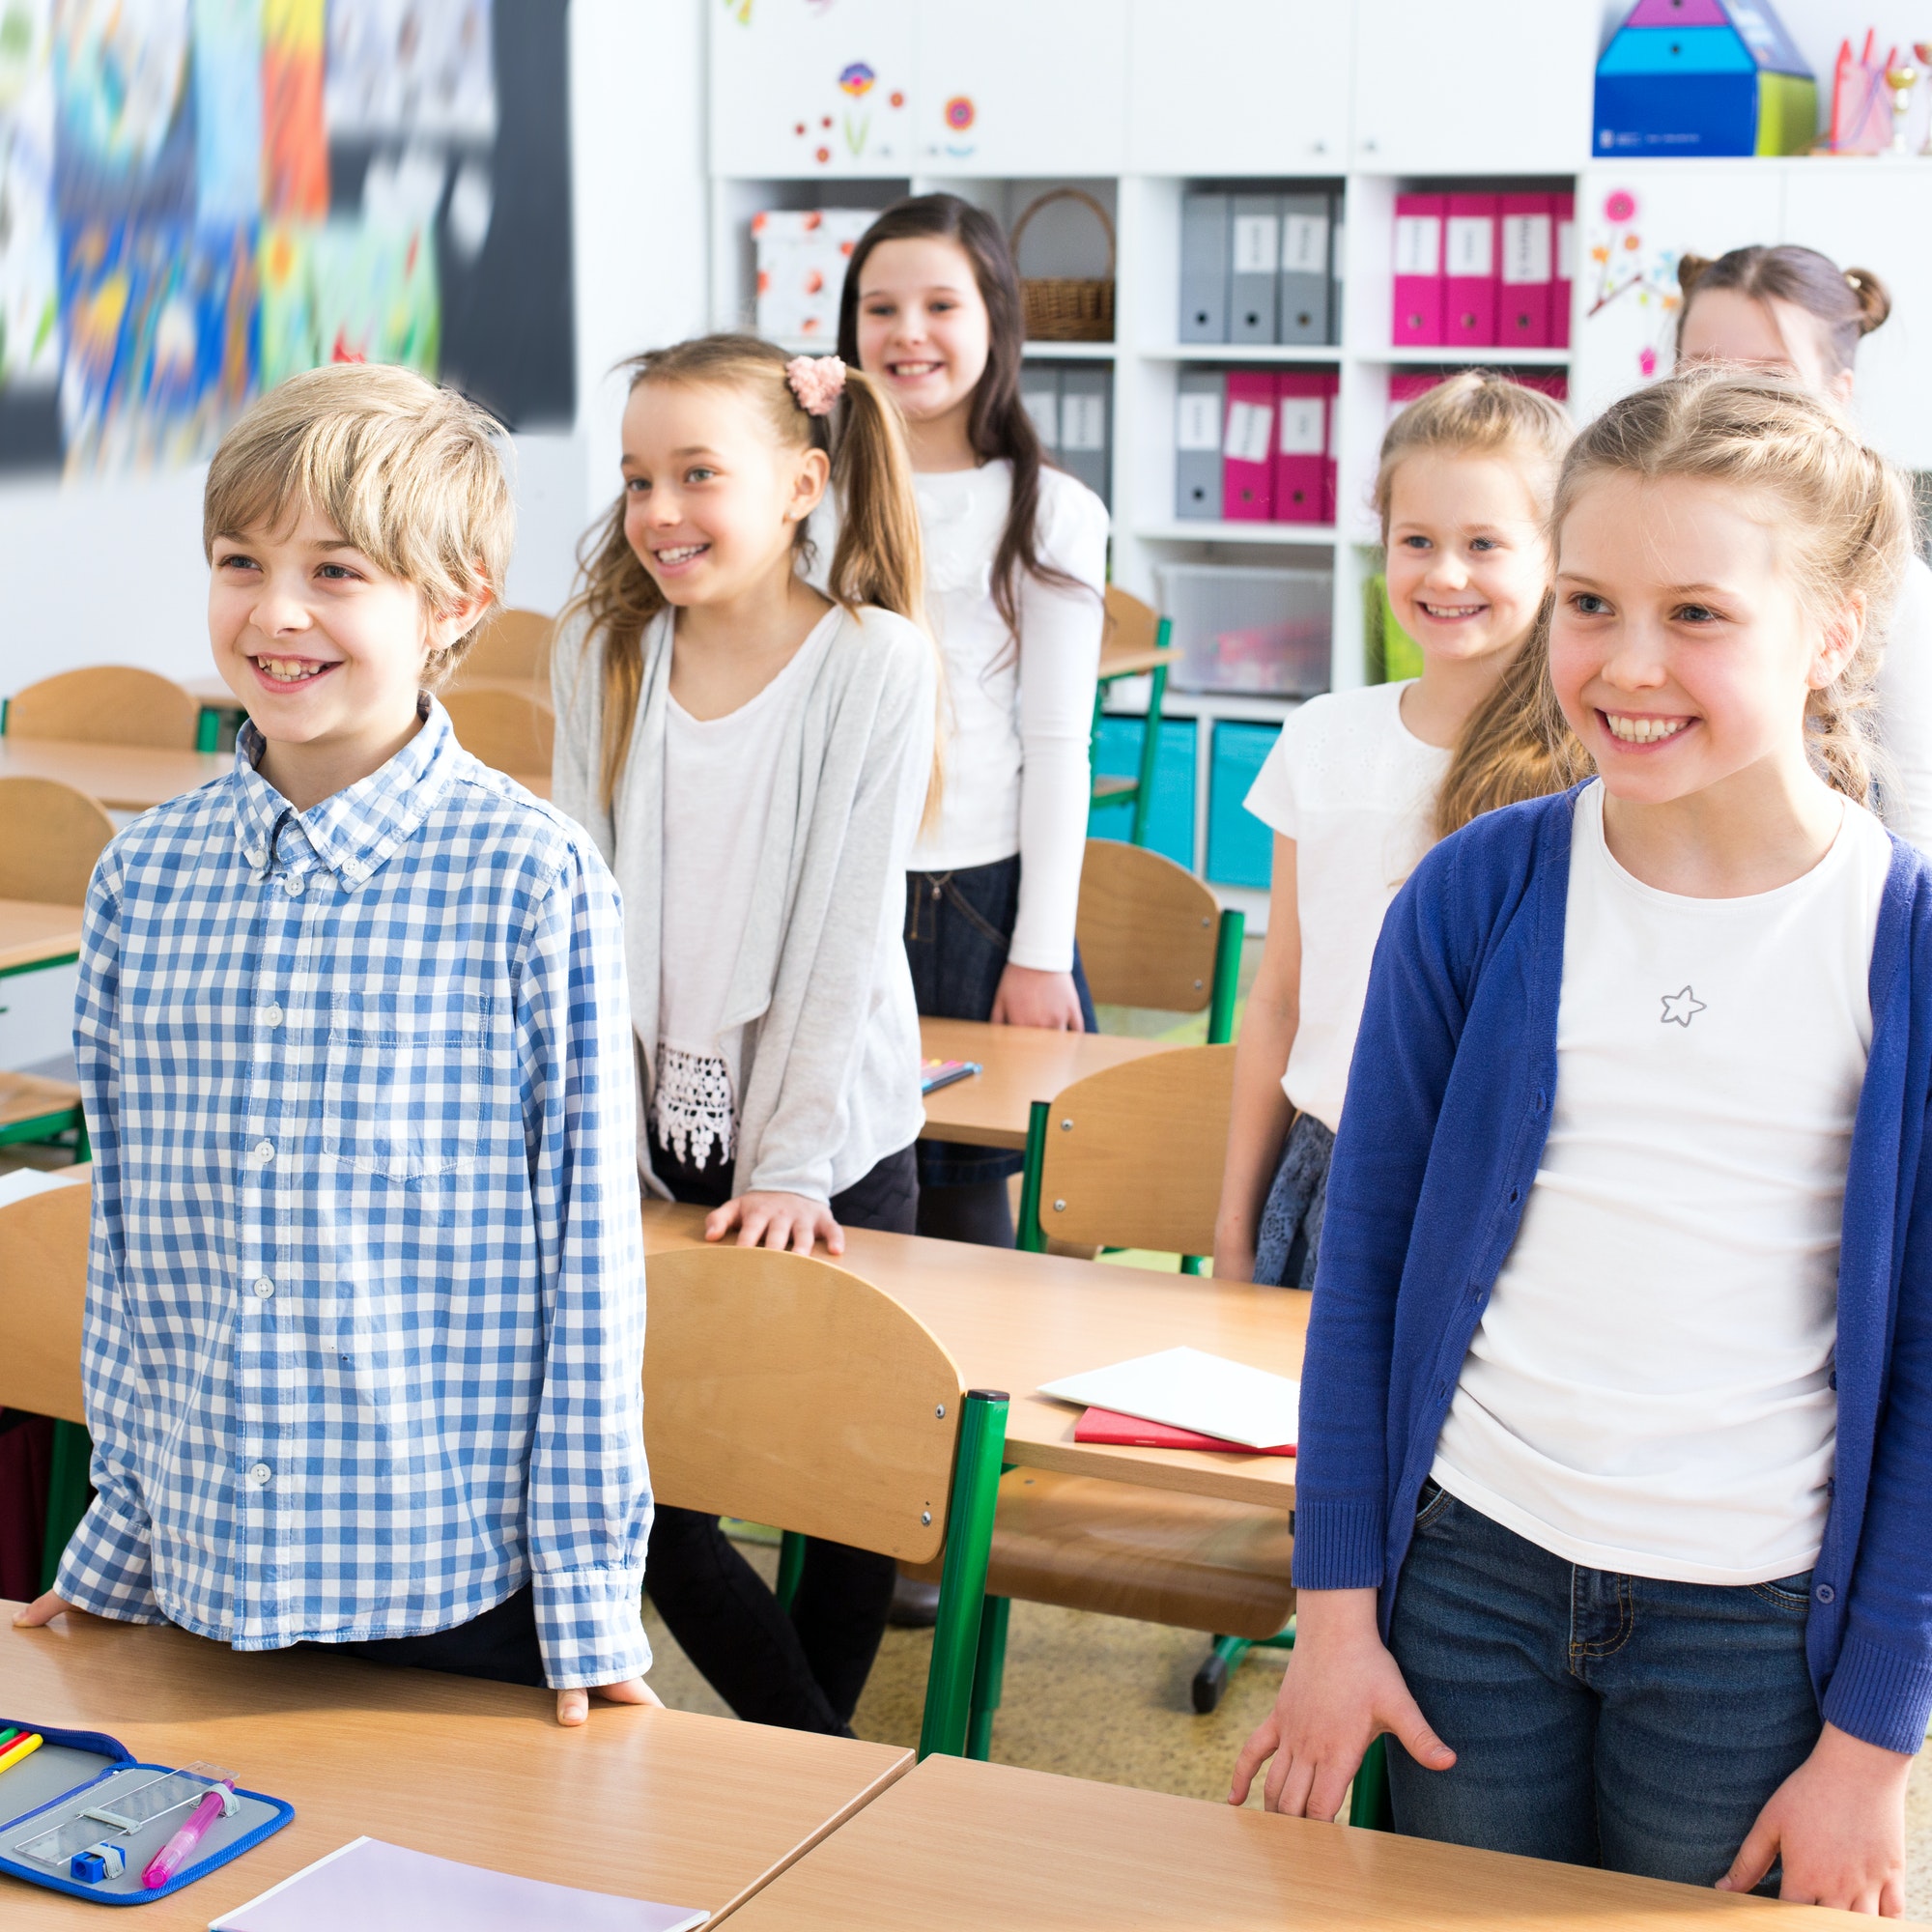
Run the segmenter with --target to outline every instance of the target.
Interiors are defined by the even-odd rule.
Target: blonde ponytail
[[[923,544],[910,458],[897,408],[862,370],[846,367],[840,421],[833,448],[832,488],[837,491],[841,521],[829,577],[830,594],[849,611],[869,604],[924,627]]]

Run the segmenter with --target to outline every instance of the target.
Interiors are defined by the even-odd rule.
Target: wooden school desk
[[[1704,1932],[1870,1926],[1851,1915],[1404,1838],[971,1760],[931,1756],[753,1897],[734,1922],[734,1932],[978,1932],[980,1927],[1026,1927],[1029,1932],[1118,1932],[1118,1928],[1163,1928],[1170,1932]]]
[[[1172,1042],[1118,1035],[1085,1034],[922,1017],[920,1024],[923,1057],[979,1062],[985,1070],[925,1095],[925,1125],[922,1137],[1017,1151],[1025,1150],[1031,1103],[1050,1099],[1074,1081],[1152,1053],[1171,1050]]]
[[[70,963],[78,955],[84,909],[32,901],[0,899],[0,977]]]
[[[233,767],[230,755],[68,741],[25,739],[0,736],[0,777],[35,777],[62,781],[92,796],[110,810],[140,812],[226,774]]]
[[[952,1354],[966,1385],[1009,1392],[1008,1460],[1038,1467],[1287,1509],[1293,1508],[1294,1459],[1074,1442],[1080,1408],[1037,1395],[1041,1382],[1183,1344],[1298,1379],[1310,1297],[1294,1292],[864,1230],[848,1229],[842,1264],[889,1293],[920,1319]],[[702,1241],[703,1209],[646,1200],[643,1217],[646,1255]]]
[[[568,1731],[554,1724],[554,1693],[426,1672],[390,1670],[313,1652],[239,1654],[167,1627],[132,1627],[72,1617],[38,1632],[13,1630],[14,1605],[0,1604],[0,1700],[11,1719],[106,1732],[141,1760],[174,1766],[206,1759],[237,1772],[240,1783],[292,1803],[295,1822],[221,1870],[126,1919],[130,1932],[199,1932],[213,1918],[360,1834],[529,1877],[723,1912],[908,1769],[909,1751],[669,1711],[594,1705],[586,1727]],[[13,1932],[111,1925],[118,1914],[0,1875],[0,1922]]]

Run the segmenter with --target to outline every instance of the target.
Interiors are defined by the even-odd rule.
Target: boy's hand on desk
[[[1371,1742],[1386,1731],[1425,1769],[1448,1770],[1456,1756],[1431,1730],[1378,1632],[1375,1590],[1304,1591],[1297,1601],[1296,1642],[1272,1713],[1251,1736],[1237,1760],[1229,1803],[1244,1804],[1256,1771],[1272,1757],[1264,1791],[1267,1810],[1333,1822]]]
[[[566,1727],[583,1725],[587,1720],[590,1697],[594,1696],[608,1702],[664,1708],[661,1700],[640,1677],[588,1690],[580,1688],[556,1690],[557,1722]]]
[[[1071,973],[1034,969],[1009,964],[1004,969],[988,1018],[992,1024],[1084,1032],[1084,1018]]]
[[[719,1242],[737,1228],[739,1246],[762,1246],[810,1256],[815,1239],[823,1238],[829,1254],[837,1256],[845,1252],[842,1230],[826,1204],[790,1193],[752,1191],[734,1198],[706,1216],[705,1239]]]
[[[1913,1758],[1862,1742],[1828,1723],[1809,1757],[1777,1789],[1760,1813],[1731,1868],[1716,1889],[1748,1892],[1763,1880],[1775,1858],[1782,1859],[1781,1899],[1888,1917],[1902,1917],[1905,1867],[1904,1803]]]
[[[26,1629],[43,1626],[55,1617],[65,1614],[85,1615],[78,1607],[51,1591],[47,1591],[21,1609],[14,1620],[14,1628]]]

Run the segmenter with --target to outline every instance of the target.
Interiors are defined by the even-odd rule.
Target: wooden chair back
[[[1116,839],[1087,840],[1077,907],[1076,933],[1089,987],[1095,1003],[1183,1011],[1204,1010],[1212,998],[1220,907],[1211,890],[1190,872],[1158,853]]]
[[[84,902],[91,872],[116,829],[106,810],[94,798],[61,781],[27,777],[0,777],[0,897],[76,907]]]
[[[459,688],[466,677],[526,680],[547,688],[554,619],[538,611],[511,607],[499,609],[487,618],[457,668],[453,681]]]
[[[56,674],[15,693],[9,701],[6,727],[9,736],[190,751],[196,748],[200,703],[187,690],[156,672],[135,667],[101,666]]]
[[[1053,1100],[1041,1171],[1039,1223],[1054,1241],[1193,1255],[1211,1255],[1231,1111],[1236,1048],[1222,1045],[1180,1048],[1136,1060],[1071,1084]]]
[[[1107,657],[1154,649],[1159,642],[1160,616],[1151,607],[1116,585],[1109,583],[1104,592],[1104,618],[1101,652],[1103,672]]]
[[[648,1340],[644,1359],[644,1424],[654,1493],[666,1504],[747,1519],[918,1562],[934,1559],[943,1548],[964,1385],[945,1347],[896,1300],[854,1274],[821,1260],[757,1249],[716,1247],[654,1255],[648,1268]]]
[[[536,695],[498,687],[451,690],[442,696],[458,742],[487,766],[515,777],[548,777],[552,768],[555,719],[550,705]]]
[[[0,1208],[0,1406],[22,1409],[79,1424],[85,1423],[80,1368],[87,1268],[91,1186],[78,1182],[32,1195]]]

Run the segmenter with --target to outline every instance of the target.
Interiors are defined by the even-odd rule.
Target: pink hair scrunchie
[[[819,357],[801,355],[791,359],[785,366],[786,381],[800,406],[811,416],[828,416],[844,391],[847,366],[836,355]]]

